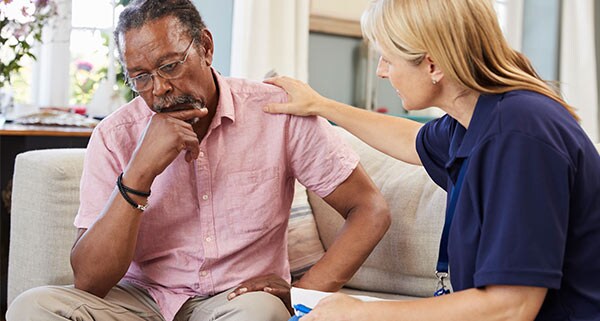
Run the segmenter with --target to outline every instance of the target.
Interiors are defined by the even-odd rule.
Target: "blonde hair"
[[[576,120],[580,120],[572,106],[566,103],[558,93],[536,73],[528,59],[520,53],[510,48],[501,31],[491,0],[373,0],[361,19],[362,30],[365,37],[379,46],[384,52],[395,55],[419,65],[428,53],[446,76],[463,86],[481,93],[497,94],[515,90],[529,90],[549,97],[561,104]]]

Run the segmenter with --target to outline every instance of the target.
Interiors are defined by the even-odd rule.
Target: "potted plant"
[[[56,13],[56,4],[51,0],[0,0],[0,102],[1,112],[5,113],[7,108],[12,104],[11,83],[11,77],[18,73],[22,67],[21,62],[22,58],[26,57],[36,58],[32,52],[34,44],[41,41],[43,28]]]

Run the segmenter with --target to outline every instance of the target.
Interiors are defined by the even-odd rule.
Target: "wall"
[[[366,85],[366,80],[368,76],[375,80],[375,95],[373,105],[375,109],[384,108],[391,114],[404,114],[401,101],[393,88],[387,80],[378,78],[374,75],[378,56],[372,57],[372,68],[367,76],[365,54],[361,54],[362,39],[311,32],[309,38],[309,74],[308,83],[322,95],[350,105],[361,107],[365,107]],[[362,13],[369,4],[370,0],[354,0],[324,1],[312,0],[311,5],[311,14],[320,16],[359,22]],[[345,10],[339,10],[341,5]],[[367,48],[362,48],[363,53]]]
[[[596,3],[595,4],[595,15],[594,19],[595,23],[595,28],[596,36],[595,34],[596,44],[596,59],[597,75],[600,75],[600,4]],[[598,79],[597,83],[598,85],[598,89],[599,97],[600,99],[600,79]]]
[[[530,60],[542,78],[548,80],[559,80],[559,75],[558,69],[559,63],[560,27],[560,12],[561,0],[528,0],[524,2],[523,41],[522,51]]]
[[[231,43],[232,26],[233,6],[234,0],[192,0],[198,8],[206,25],[212,33],[215,47],[213,66],[224,75],[230,75],[230,69]]]
[[[361,105],[357,98],[357,90],[363,89],[364,84],[356,84],[356,81],[364,78],[364,70],[359,69],[359,52],[361,43],[360,39],[312,32],[309,36],[309,73],[308,83],[317,91],[324,96],[348,104],[356,106]],[[400,99],[387,80],[379,78],[376,82],[377,90],[376,107],[386,107],[390,113],[397,114],[404,113]]]
[[[355,21],[359,21],[363,11],[367,8],[370,1],[368,0],[329,0],[325,1],[319,0],[311,0],[311,14],[335,18]],[[343,6],[344,10],[340,10]]]

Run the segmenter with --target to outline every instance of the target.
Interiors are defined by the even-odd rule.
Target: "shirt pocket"
[[[248,171],[243,171],[227,174],[226,179],[226,189],[225,208],[227,212],[227,217],[228,223],[232,230],[238,233],[247,234],[260,233],[272,227],[276,222],[275,216],[279,211],[280,204],[281,199],[280,194],[280,176],[278,167],[270,167],[270,168]]]

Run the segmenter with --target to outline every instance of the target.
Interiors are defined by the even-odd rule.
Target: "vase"
[[[4,87],[0,87],[0,117],[7,120],[12,113],[14,108],[14,96],[13,92],[12,87],[8,86],[2,86]]]

